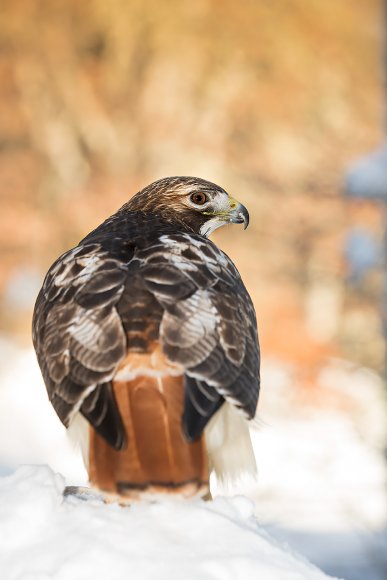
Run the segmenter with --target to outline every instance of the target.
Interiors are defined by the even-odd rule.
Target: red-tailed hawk
[[[82,416],[88,423],[86,459],[91,485],[105,492],[131,498],[159,492],[176,492],[185,496],[204,495],[208,491],[209,469],[215,468],[218,472],[231,471],[251,465],[251,447],[246,420],[255,417],[259,390],[259,350],[255,313],[250,297],[233,262],[207,238],[217,228],[230,222],[248,224],[248,210],[218,186],[201,179],[189,177],[172,177],[159,180],[141,191],[72,249],[61,256],[49,269],[36,302],[33,320],[33,341],[50,400],[61,421],[68,427]],[[231,450],[228,459],[227,444]]]

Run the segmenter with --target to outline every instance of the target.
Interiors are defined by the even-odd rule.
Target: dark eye
[[[193,203],[197,205],[201,205],[205,204],[208,200],[207,196],[204,193],[200,192],[196,192],[192,194],[190,198]]]

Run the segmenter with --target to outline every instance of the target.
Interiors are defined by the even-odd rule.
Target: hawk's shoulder
[[[33,341],[50,400],[63,423],[68,425],[74,413],[81,410],[86,417],[99,416],[102,435],[107,437],[115,447],[123,446],[124,436],[119,417],[109,387],[102,389],[102,385],[107,385],[113,376],[118,363],[126,353],[126,338],[116,306],[123,292],[127,273],[125,266],[121,261],[113,257],[97,243],[86,242],[63,254],[49,269],[36,302],[33,317]],[[102,416],[113,420],[103,422]],[[100,390],[103,395],[95,397]]]
[[[184,233],[162,234],[154,244],[138,249],[136,256],[146,287],[163,307],[163,314],[160,326],[160,339],[165,353],[172,362],[180,364],[185,370],[186,380],[186,397],[184,425],[187,436],[193,439],[199,435],[210,418],[225,399],[242,410],[249,419],[255,415],[260,385],[259,372],[260,360],[255,311],[250,297],[232,260],[213,243],[199,235]]]

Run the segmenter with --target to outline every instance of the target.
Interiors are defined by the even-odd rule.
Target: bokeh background
[[[256,305],[264,363],[260,429],[254,434],[259,470],[258,483],[247,491],[257,502],[257,515],[266,526],[328,572],[354,580],[386,578],[386,477],[383,454],[387,440],[385,394],[383,380],[385,349],[381,323],[383,210],[375,202],[350,200],[343,195],[344,173],[356,158],[379,145],[383,138],[384,97],[382,87],[382,6],[378,0],[262,0],[224,1],[88,0],[1,0],[0,21],[0,354],[3,360],[0,399],[3,403],[0,454],[4,464],[23,459],[48,462],[66,472],[43,433],[45,421],[59,430],[55,417],[42,414],[37,427],[35,404],[45,396],[31,351],[30,328],[33,304],[46,270],[54,260],[146,184],[168,175],[195,175],[217,182],[249,208],[252,223],[246,232],[235,226],[214,233],[214,239],[235,261]]]

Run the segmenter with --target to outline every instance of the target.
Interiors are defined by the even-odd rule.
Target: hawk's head
[[[183,224],[193,231],[207,237],[217,228],[228,223],[243,223],[246,229],[249,222],[249,215],[247,209],[233,198],[229,196],[225,190],[215,184],[199,178],[191,177],[169,177],[154,182],[136,194],[121,210],[135,211],[154,214],[169,222],[177,222]]]

